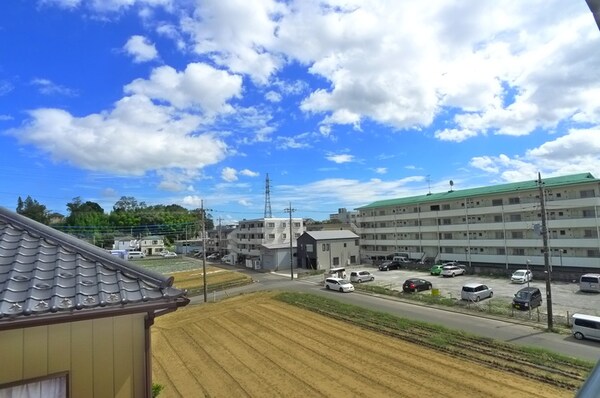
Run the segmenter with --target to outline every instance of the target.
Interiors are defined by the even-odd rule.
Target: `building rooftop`
[[[343,239],[356,239],[360,237],[353,232],[348,230],[326,230],[324,231],[308,231],[304,233],[310,236],[316,240],[322,240]]]
[[[140,307],[140,312],[147,312],[141,307],[150,306],[157,309],[163,307],[178,307],[187,304],[186,292],[172,287],[173,278],[143,268],[121,259],[100,248],[8,210],[0,207],[0,328],[13,321],[26,318],[49,317],[68,314],[75,316],[108,309],[121,310],[125,308]]]
[[[449,201],[474,197],[498,194],[504,194],[512,192],[527,191],[538,188],[537,180],[526,181],[460,190],[453,190],[442,193],[434,193],[416,196],[377,201],[362,207],[357,208],[357,210],[364,210],[372,208],[377,208],[389,206],[402,206],[420,204],[424,203]],[[595,182],[600,182],[590,173],[576,174],[542,179],[543,184],[547,188],[559,187],[584,183]]]

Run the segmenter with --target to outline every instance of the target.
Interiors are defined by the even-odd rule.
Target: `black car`
[[[532,309],[541,305],[542,301],[542,296],[541,292],[538,288],[534,287],[526,287],[519,290],[515,295],[513,299],[513,307],[522,310],[527,310]]]
[[[385,261],[379,265],[379,270],[381,271],[396,270],[401,268],[401,263],[397,261]]]
[[[426,280],[418,278],[410,278],[405,281],[403,285],[403,292],[415,292],[432,289],[432,283]]]

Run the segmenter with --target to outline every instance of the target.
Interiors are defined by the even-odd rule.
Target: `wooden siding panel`
[[[23,329],[23,379],[32,378],[48,374],[48,370],[47,366],[48,362],[48,326],[41,326]]]
[[[114,371],[113,375],[115,388],[115,398],[129,398],[134,396],[133,357],[133,346],[132,342],[133,336],[133,316],[121,316],[115,318],[113,331],[114,335],[114,345],[113,349],[114,365]]]
[[[6,363],[1,367],[0,376],[0,384],[11,382],[23,379],[23,345],[24,333],[22,329],[14,329],[0,332],[0,357],[4,360],[10,357],[10,367]]]
[[[65,371],[70,371],[71,367],[71,325],[66,323],[49,326],[48,331],[48,373],[50,374]]]
[[[92,321],[79,321],[71,324],[71,341],[72,345],[71,354],[71,392],[69,396],[76,397],[91,397],[93,389],[93,325]]]
[[[114,397],[113,372],[114,361],[113,360],[113,346],[114,342],[113,335],[113,318],[93,319],[93,385],[94,397]]]
[[[145,332],[144,324],[145,314],[133,315],[132,345],[133,349],[133,368],[135,397],[143,397],[145,393],[146,372],[145,365],[146,356],[145,355],[145,337],[144,330]]]

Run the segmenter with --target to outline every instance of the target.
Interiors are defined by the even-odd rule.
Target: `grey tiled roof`
[[[178,300],[184,306],[187,302],[184,291],[172,287],[173,279],[132,264],[90,244],[0,207],[0,325],[5,321],[37,314],[66,313],[75,313],[110,307],[117,309],[130,305],[147,303],[168,304]]]

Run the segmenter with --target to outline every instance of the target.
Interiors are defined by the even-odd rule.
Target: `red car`
[[[403,292],[415,292],[432,289],[432,283],[426,280],[418,278],[410,278],[405,281],[403,285]]]

